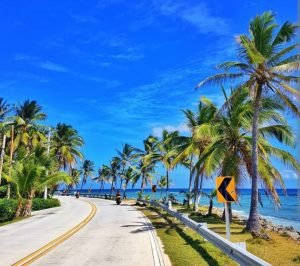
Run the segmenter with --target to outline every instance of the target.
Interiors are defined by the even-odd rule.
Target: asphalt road
[[[125,205],[117,206],[114,202],[100,199],[89,199],[79,200],[69,197],[61,197],[62,207],[36,213],[33,217],[17,223],[8,225],[0,228],[0,266],[10,265],[41,247],[82,221],[88,215],[91,210],[90,205],[83,200],[93,201],[97,208],[97,212],[93,219],[79,231],[49,252],[34,262],[32,265],[101,265],[126,265],[130,266],[139,265],[167,265],[168,261],[163,262],[163,257],[153,230],[151,226],[142,213],[135,209],[134,207]]]

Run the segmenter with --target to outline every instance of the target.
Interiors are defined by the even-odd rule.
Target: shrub
[[[32,203],[32,211],[35,211],[49,208],[56,207],[60,206],[60,204],[59,200],[55,198],[49,199],[35,198]]]
[[[2,222],[9,221],[13,219],[15,215],[17,207],[17,200],[11,199],[0,199],[0,222]]]

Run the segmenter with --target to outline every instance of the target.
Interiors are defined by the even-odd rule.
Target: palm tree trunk
[[[145,177],[144,173],[142,176],[141,189],[142,194],[144,190]]]
[[[102,181],[101,180],[99,192],[101,192],[104,187],[104,182]]]
[[[199,180],[200,174],[199,176],[198,170],[197,172],[194,183],[194,206],[193,210],[196,211],[198,211],[198,195],[199,191],[198,193]]]
[[[198,198],[197,202],[198,206],[202,195],[203,189],[203,181],[204,175],[202,172],[200,180],[200,185]]]
[[[34,192],[35,194],[34,190],[31,190],[31,191],[27,200],[21,213],[22,218],[23,217],[26,217],[31,216],[32,201],[34,196]]]
[[[169,172],[167,168],[166,173],[167,182],[166,193],[166,202],[168,202],[169,187]]]
[[[212,197],[209,197],[209,203],[208,216],[211,216],[212,215],[213,201]]]
[[[252,172],[251,203],[249,217],[246,227],[248,231],[255,232],[260,232],[260,226],[258,210],[258,129],[259,123],[260,103],[262,91],[262,86],[263,85],[259,84],[255,98],[253,107],[254,109],[253,119],[252,132]]]
[[[126,191],[129,181],[128,179],[128,181],[126,180],[124,189],[123,194],[123,200],[126,196]]]
[[[85,178],[86,177],[83,177],[81,185],[80,194],[82,191],[84,182]]]
[[[15,218],[21,217],[20,216],[22,211],[23,203],[22,198],[20,198],[19,200],[18,198],[18,202],[17,209],[15,214]]]
[[[189,187],[188,192],[189,190],[188,199],[188,206],[189,208],[191,204],[191,200],[192,186],[192,176],[193,178],[192,169],[192,162],[193,156],[191,156],[190,161],[190,165],[189,169],[190,167],[189,171],[190,169],[189,183]]]

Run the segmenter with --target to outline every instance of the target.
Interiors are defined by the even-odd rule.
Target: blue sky
[[[145,0],[127,1],[123,0],[83,1],[45,1],[0,1],[0,26],[2,38],[0,44],[0,95],[12,103],[34,98],[41,104],[48,115],[47,123],[54,125],[59,122],[66,122],[73,125],[85,140],[86,145],[83,151],[87,159],[93,160],[97,166],[108,162],[125,141],[140,148],[143,140],[150,134],[159,135],[163,128],[187,133],[181,110],[195,107],[200,97],[204,95],[217,103],[222,101],[221,89],[209,87],[198,91],[194,90],[195,85],[205,77],[215,72],[215,65],[221,62],[234,59],[236,46],[234,36],[241,33],[246,33],[249,20],[257,14],[270,9],[276,13],[278,22],[296,21],[296,0],[278,1],[255,0],[251,1],[238,0],[230,1],[205,0],[191,1]],[[186,184],[186,174],[181,168],[172,173],[173,186],[182,187]],[[282,167],[288,187],[296,187],[296,174]],[[205,186],[213,187],[212,181],[208,181]]]

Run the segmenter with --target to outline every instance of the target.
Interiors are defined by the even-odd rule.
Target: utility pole
[[[14,125],[12,125],[11,132],[11,138],[10,153],[9,170],[9,176],[11,179],[12,174],[12,170],[13,154],[14,138]],[[10,198],[11,186],[9,182],[8,181],[7,195],[8,200]]]
[[[50,152],[50,148],[51,132],[51,128],[49,127],[47,142],[47,156],[49,156]],[[47,185],[44,190],[44,199],[47,199],[47,196],[48,192]],[[48,168],[46,174],[47,176],[48,174]]]
[[[5,150],[6,140],[6,136],[4,133],[2,144],[0,159],[0,186],[1,184],[2,175],[3,165]]]

